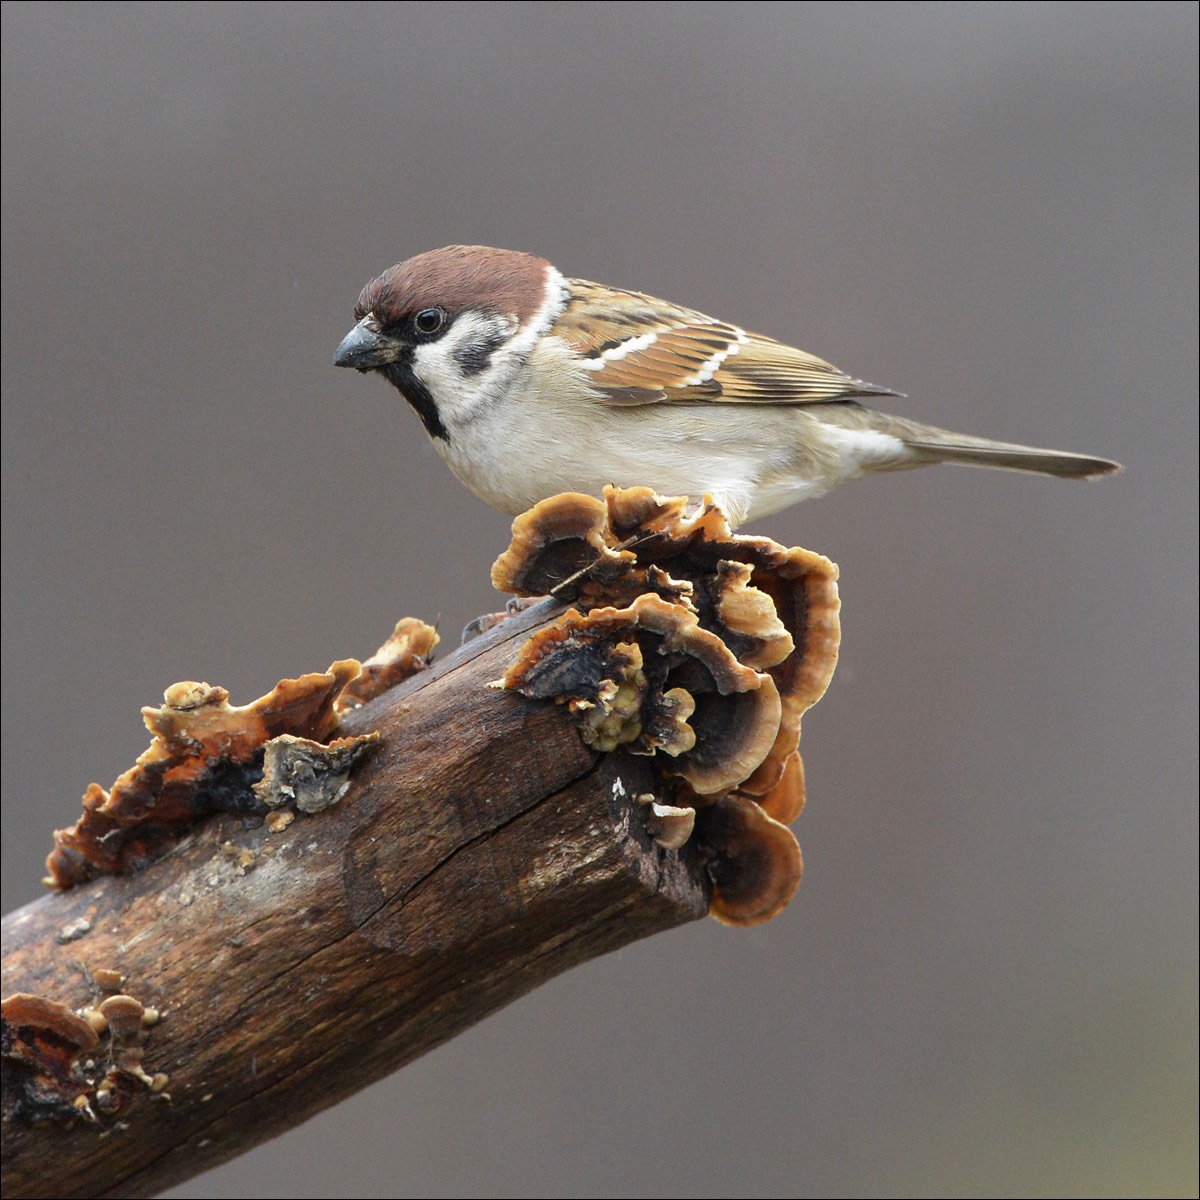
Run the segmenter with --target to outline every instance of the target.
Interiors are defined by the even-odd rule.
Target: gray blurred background
[[[1191,4],[8,5],[3,39],[4,909],[36,898],[50,830],[74,820],[87,782],[110,783],[147,744],[137,711],[178,678],[222,683],[243,703],[287,676],[373,650],[401,614],[439,619],[449,646],[470,617],[499,606],[487,578],[509,523],[460,488],[388,385],[330,367],[360,286],[395,260],[456,240],[533,250],[571,273],[664,296],[794,342],[910,397],[901,410],[960,430],[1117,457],[1127,473],[1094,486],[949,468],[872,480],[759,523],[756,530],[827,553],[842,565],[845,648],[830,694],[804,722],[810,805],[796,826],[808,874],[787,912],[752,932],[701,922],[577,969],[309,1125],[171,1193],[175,1196],[1194,1195],[1196,1191],[1196,6]]]

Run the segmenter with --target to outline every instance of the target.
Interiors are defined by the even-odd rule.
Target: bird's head
[[[480,405],[493,401],[520,368],[564,305],[566,285],[561,275],[546,260],[520,252],[474,246],[453,246],[417,255],[387,270],[363,288],[355,308],[356,324],[339,345],[333,359],[335,365],[380,373],[394,385],[416,410],[431,437],[448,440],[456,423],[469,420]]]

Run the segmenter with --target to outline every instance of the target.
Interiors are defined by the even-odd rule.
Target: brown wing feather
[[[579,280],[571,280],[572,298],[556,323],[555,332],[579,352],[600,396],[619,405],[671,402],[710,402],[788,404],[816,403],[866,396],[895,396],[899,394],[855,379],[827,362],[775,340],[638,293],[611,289]]]

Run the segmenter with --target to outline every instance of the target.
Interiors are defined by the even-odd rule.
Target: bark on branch
[[[642,937],[705,915],[709,888],[692,855],[661,850],[648,835],[637,795],[655,789],[649,759],[589,751],[563,707],[492,689],[529,633],[563,610],[548,600],[506,622],[345,719],[346,733],[379,730],[384,739],[358,767],[341,802],[274,833],[234,817],[214,817],[163,859],[137,875],[103,878],[27,905],[3,920],[3,991],[33,993],[77,1009],[99,1001],[98,973],[119,972],[122,990],[163,1015],[145,1037],[142,1067],[170,1077],[161,1094],[137,1089],[116,1121],[61,1123],[4,1119],[4,1192],[12,1196],[141,1196],[155,1194],[275,1136],[402,1065],[568,967]],[[114,1051],[110,1036],[92,1054],[99,1060]]]

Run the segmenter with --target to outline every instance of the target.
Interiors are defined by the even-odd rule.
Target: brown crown
[[[537,310],[543,301],[548,261],[522,252],[478,246],[451,246],[417,255],[388,269],[364,288],[354,311],[357,320],[372,312],[382,325],[390,325],[423,308],[437,306],[452,314],[472,309],[516,315],[523,325]]]

